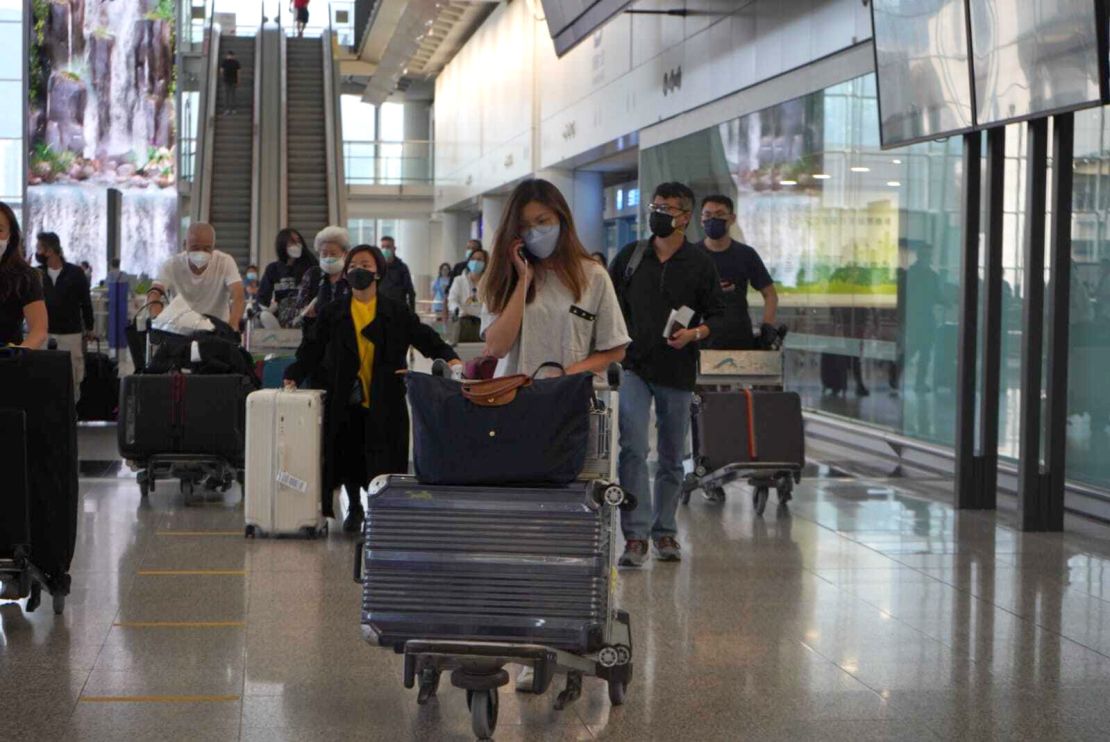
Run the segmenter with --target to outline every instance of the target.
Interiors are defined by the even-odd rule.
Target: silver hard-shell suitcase
[[[426,485],[409,476],[391,475],[376,478],[370,489],[364,527],[363,624],[367,639],[384,646],[399,646],[409,639],[464,639],[537,643],[579,653],[595,652],[606,643],[612,602],[616,515],[623,492],[602,482],[576,482],[564,487],[499,487]],[[606,502],[606,492],[611,489],[615,502]]]

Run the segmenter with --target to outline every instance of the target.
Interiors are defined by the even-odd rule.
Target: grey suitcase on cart
[[[616,510],[623,493],[600,482],[577,482],[561,487],[499,487],[426,485],[409,476],[387,475],[373,481],[368,497],[362,554],[363,632],[368,642],[401,649],[408,640],[460,640],[537,644],[580,654],[596,652],[608,641],[611,621]]]
[[[754,391],[749,393],[752,406],[749,410],[749,395],[741,392],[699,392],[700,403],[695,418],[700,447],[701,465],[710,472],[732,464],[771,462],[790,465],[799,470],[804,467],[805,459],[804,429],[801,402],[798,393]]]

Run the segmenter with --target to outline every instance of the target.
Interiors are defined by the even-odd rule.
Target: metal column
[[[979,276],[979,244],[981,153],[981,136],[979,132],[971,132],[963,136],[963,205],[962,212],[963,238],[962,242],[960,316],[957,367],[956,433],[955,442],[956,464],[956,506],[962,508],[975,507],[976,492],[979,488],[976,475],[977,461],[975,454],[977,355]]]
[[[978,483],[973,504],[966,506],[981,509],[995,509],[997,501],[999,416],[1003,339],[1002,275],[1004,182],[1005,178],[1005,127],[1001,126],[987,131],[987,170],[984,200],[986,207],[985,241],[984,300],[981,326],[983,333],[983,371],[981,396],[979,402],[979,432],[977,466]]]
[[[1071,247],[1073,169],[1074,113],[1056,115],[1053,120],[1052,223],[1050,250],[1050,288],[1048,318],[1047,384],[1045,470],[1042,479],[1044,506],[1044,529],[1062,531],[1066,477],[1066,450],[1071,272],[1072,262]]]
[[[1047,118],[1028,122],[1025,220],[1023,254],[1024,260],[1022,330],[1020,435],[1019,448],[1019,486],[1018,509],[1022,531],[1059,530],[1063,524],[1056,525],[1048,490],[1044,485],[1041,464],[1042,415],[1041,410],[1042,382],[1044,278],[1047,152]]]

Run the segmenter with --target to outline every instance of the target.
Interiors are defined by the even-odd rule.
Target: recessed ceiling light
[[[795,180],[782,180],[781,179],[780,184],[784,186],[792,186],[797,185],[797,181]]]
[[[870,168],[862,166],[857,166],[849,168],[852,172],[863,173],[870,172]]]
[[[893,164],[898,165],[902,164],[902,160],[900,159],[893,159],[892,162]]]
[[[898,181],[892,181],[887,181],[886,185],[892,187],[900,187],[901,183]]]
[[[826,174],[815,174],[812,176],[814,179],[823,180],[830,179],[832,175]]]

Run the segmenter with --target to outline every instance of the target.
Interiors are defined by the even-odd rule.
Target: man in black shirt
[[[415,312],[415,289],[410,270],[406,263],[397,256],[394,238],[389,236],[383,236],[380,241],[380,248],[386,260],[387,269],[381,279],[378,289],[379,293],[405,305]]]
[[[683,461],[690,417],[690,405],[697,374],[698,344],[722,330],[724,307],[716,271],[708,255],[684,239],[695,205],[693,192],[681,183],[662,183],[654,192],[650,216],[652,239],[626,245],[611,265],[611,274],[632,339],[624,360],[626,372],[621,388],[619,418],[621,448],[619,458],[620,484],[638,498],[637,508],[621,515],[627,545],[619,563],[624,566],[641,566],[647,558],[648,537],[653,540],[657,559],[678,562],[680,555],[675,514],[684,475]],[[658,460],[653,505],[648,475],[649,421],[652,401],[656,408]],[[685,326],[667,328],[674,310],[693,311]]]
[[[747,300],[748,285],[760,292],[764,299],[762,322],[765,331],[774,325],[778,302],[778,296],[772,279],[755,249],[731,238],[729,232],[735,220],[733,200],[725,195],[710,195],[701,201],[701,221],[706,237],[698,245],[707,251],[716,267],[726,308],[726,322],[722,331],[702,345],[707,348],[726,350],[740,350],[755,349],[755,340]]]
[[[221,63],[221,68],[223,79],[225,94],[225,102],[224,113],[227,114],[236,113],[236,93],[239,80],[239,73],[241,66],[234,53],[229,50],[226,54],[224,59]]]
[[[83,270],[78,266],[65,261],[58,234],[44,231],[37,236],[36,259],[41,269],[43,291],[48,317],[49,337],[57,342],[57,349],[70,352],[75,396],[75,400],[79,400],[81,383],[85,375],[83,348],[83,340],[92,336],[94,321],[89,282]]]

